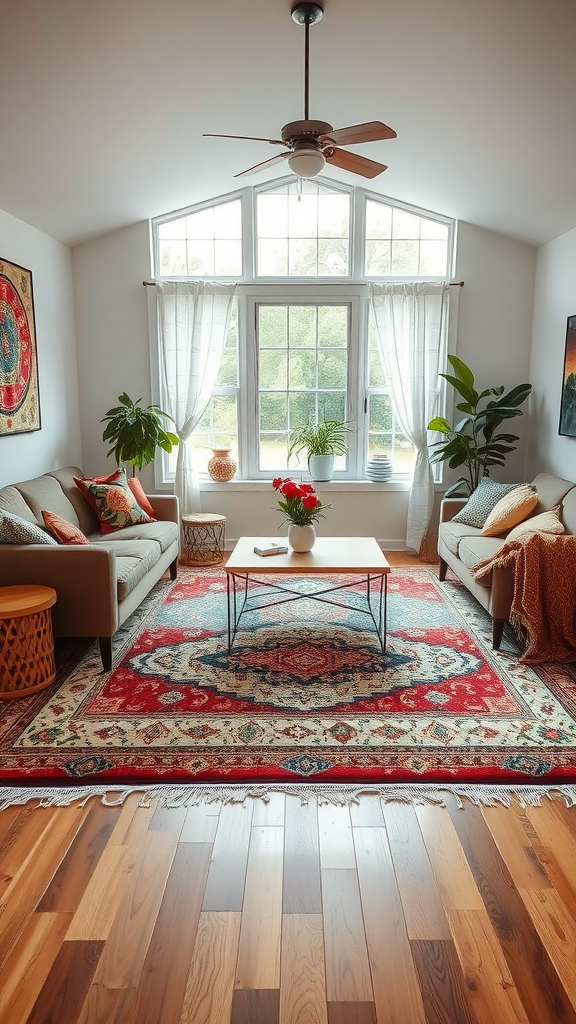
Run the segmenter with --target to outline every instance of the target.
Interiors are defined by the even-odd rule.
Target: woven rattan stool
[[[181,558],[181,564],[195,566],[220,564],[224,559],[224,546],[226,517],[218,514],[199,513],[182,516],[182,523],[184,538],[184,546]]]
[[[51,587],[36,585],[0,586],[0,699],[9,699],[28,695],[49,686],[55,679],[54,645],[50,607],[57,601],[56,591]]]

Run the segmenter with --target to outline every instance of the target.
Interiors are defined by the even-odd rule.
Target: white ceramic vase
[[[289,524],[288,541],[289,545],[295,552],[302,553],[310,551],[314,545],[316,537],[315,525],[301,525]]]

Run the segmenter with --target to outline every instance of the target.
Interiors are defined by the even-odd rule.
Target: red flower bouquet
[[[289,478],[284,479],[279,477],[273,480],[273,487],[281,496],[278,501],[277,508],[284,516],[286,521],[298,526],[306,526],[311,525],[324,517],[324,510],[333,506],[321,502],[311,484],[305,483],[298,483]]]

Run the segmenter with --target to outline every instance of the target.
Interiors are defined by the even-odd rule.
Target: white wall
[[[0,436],[0,486],[24,479],[71,464],[81,464],[81,447],[72,289],[71,256],[69,248],[0,209],[0,257],[31,270],[35,311],[41,422],[41,429],[35,432]]]
[[[558,431],[567,317],[576,313],[576,228],[538,249],[534,304],[534,320],[531,365],[531,379],[534,385],[534,392],[527,463],[528,477],[546,469],[570,480],[576,479],[576,439],[558,435]]]
[[[150,275],[148,223],[140,223],[74,248],[73,260],[84,470],[92,475],[113,467],[106,460],[100,419],[122,391],[150,402],[149,357],[146,290],[141,281]],[[457,276],[466,282],[459,295],[459,355],[473,366],[480,386],[513,385],[528,378],[535,257],[535,249],[464,223],[459,228]],[[366,484],[357,491],[341,491],[334,484],[321,495],[334,506],[319,528],[333,535],[373,534],[389,548],[404,546],[407,502],[407,491]],[[274,497],[270,487],[240,484],[236,488],[210,489],[204,494],[204,511],[218,512],[227,516],[227,538],[232,540],[243,534],[254,535],[276,531],[279,515],[272,512]],[[502,479],[521,479],[524,456],[522,449],[510,462]],[[150,466],[141,475],[147,490],[154,485]]]

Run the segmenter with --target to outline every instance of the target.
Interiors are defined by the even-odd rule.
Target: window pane
[[[289,256],[289,274],[295,276],[316,276],[318,272],[317,245],[316,239],[312,239],[290,238],[288,242]]]
[[[322,306],[318,308],[318,343],[320,347],[341,347],[346,345],[348,326],[348,306]]]
[[[427,240],[421,242],[420,249],[420,275],[442,276],[446,271],[446,262],[447,254],[445,241],[437,241]]]
[[[289,425],[290,429],[316,420],[316,397],[315,393],[292,393],[289,394]]]
[[[316,347],[316,307],[306,306],[291,306],[289,310],[289,335],[291,347]]]
[[[319,237],[324,238],[333,236],[347,239],[349,228],[349,215],[350,201],[348,195],[319,195],[318,200],[318,219]]]
[[[260,450],[259,467],[261,471],[271,470],[274,471],[284,471],[288,469],[288,437],[287,433],[278,432],[269,434],[260,434]]]
[[[346,389],[347,371],[347,355],[346,351],[338,350],[319,352],[318,359],[318,387],[323,389],[330,388],[339,388]]]
[[[163,223],[158,226],[158,237],[163,240],[186,239],[186,217],[181,217],[179,219]]]
[[[214,275],[214,245],[213,241],[196,240],[189,240],[187,244],[188,250],[188,275],[193,276]]]
[[[397,240],[393,242],[392,253],[392,263],[391,272],[393,276],[418,276],[419,250],[419,242],[410,240]]]
[[[288,398],[286,392],[278,392],[276,393],[266,392],[260,394],[260,427],[261,431],[277,431],[282,428],[287,429],[287,420]]]
[[[318,274],[328,276],[341,276],[347,274],[348,270],[348,265],[347,261],[348,253],[348,239],[338,238],[331,239],[320,239],[318,245]]]
[[[257,224],[258,238],[266,238],[285,239],[288,235],[288,204],[286,195],[258,195],[257,211],[258,217]],[[261,269],[260,273],[265,273]]]
[[[259,307],[259,343],[260,347],[286,347],[287,343],[287,331],[288,311],[286,306],[267,306],[263,305]]]
[[[366,237],[370,239],[391,239],[392,211],[391,207],[384,204],[368,200],[366,204]]]
[[[314,389],[316,386],[316,355],[315,351],[300,350],[293,350],[290,355],[289,364],[289,386],[291,390],[298,389]]]
[[[447,273],[448,253],[448,226],[440,221],[421,217],[406,210],[371,200],[366,200],[366,211],[365,272],[367,276],[397,276],[406,277],[443,276]]]
[[[237,370],[237,354],[235,350],[225,350],[223,354],[221,365],[217,380],[217,386],[236,386],[238,377]]]
[[[448,225],[438,221],[422,218],[421,221],[421,238],[423,239],[442,240],[446,245],[448,238]]]
[[[265,350],[260,352],[259,363],[259,370],[260,386],[262,389],[285,390],[287,386],[287,364],[286,353],[282,350]]]
[[[346,420],[346,395],[342,393],[320,393],[318,396],[318,418],[342,420]]]
[[[214,237],[214,208],[209,208],[187,216],[186,233],[188,239],[208,239],[212,240]]]
[[[241,200],[235,200],[235,201],[218,205],[213,208],[214,214],[214,237],[217,239],[241,239],[242,235],[241,212]]]
[[[258,239],[257,255],[258,273],[261,276],[288,276],[288,244],[287,239]]]
[[[288,199],[288,229],[290,238],[316,238],[318,234],[317,225],[317,197],[313,195],[290,195]]]
[[[160,241],[160,254],[161,274],[179,276],[185,276],[187,273],[187,254],[185,241],[179,241],[168,240],[164,241]]]
[[[375,394],[370,397],[370,414],[369,431],[376,432],[391,431],[393,427],[393,419],[392,408],[389,396]]]
[[[420,218],[413,215],[401,209],[394,208],[392,217],[393,233],[393,238],[398,239],[419,239],[420,235]]]
[[[214,263],[216,276],[234,276],[239,277],[242,273],[242,252],[241,241],[231,240],[216,240],[214,245],[215,253],[215,259]]]
[[[390,241],[367,241],[366,246],[366,274],[369,276],[388,276],[391,272]]]

